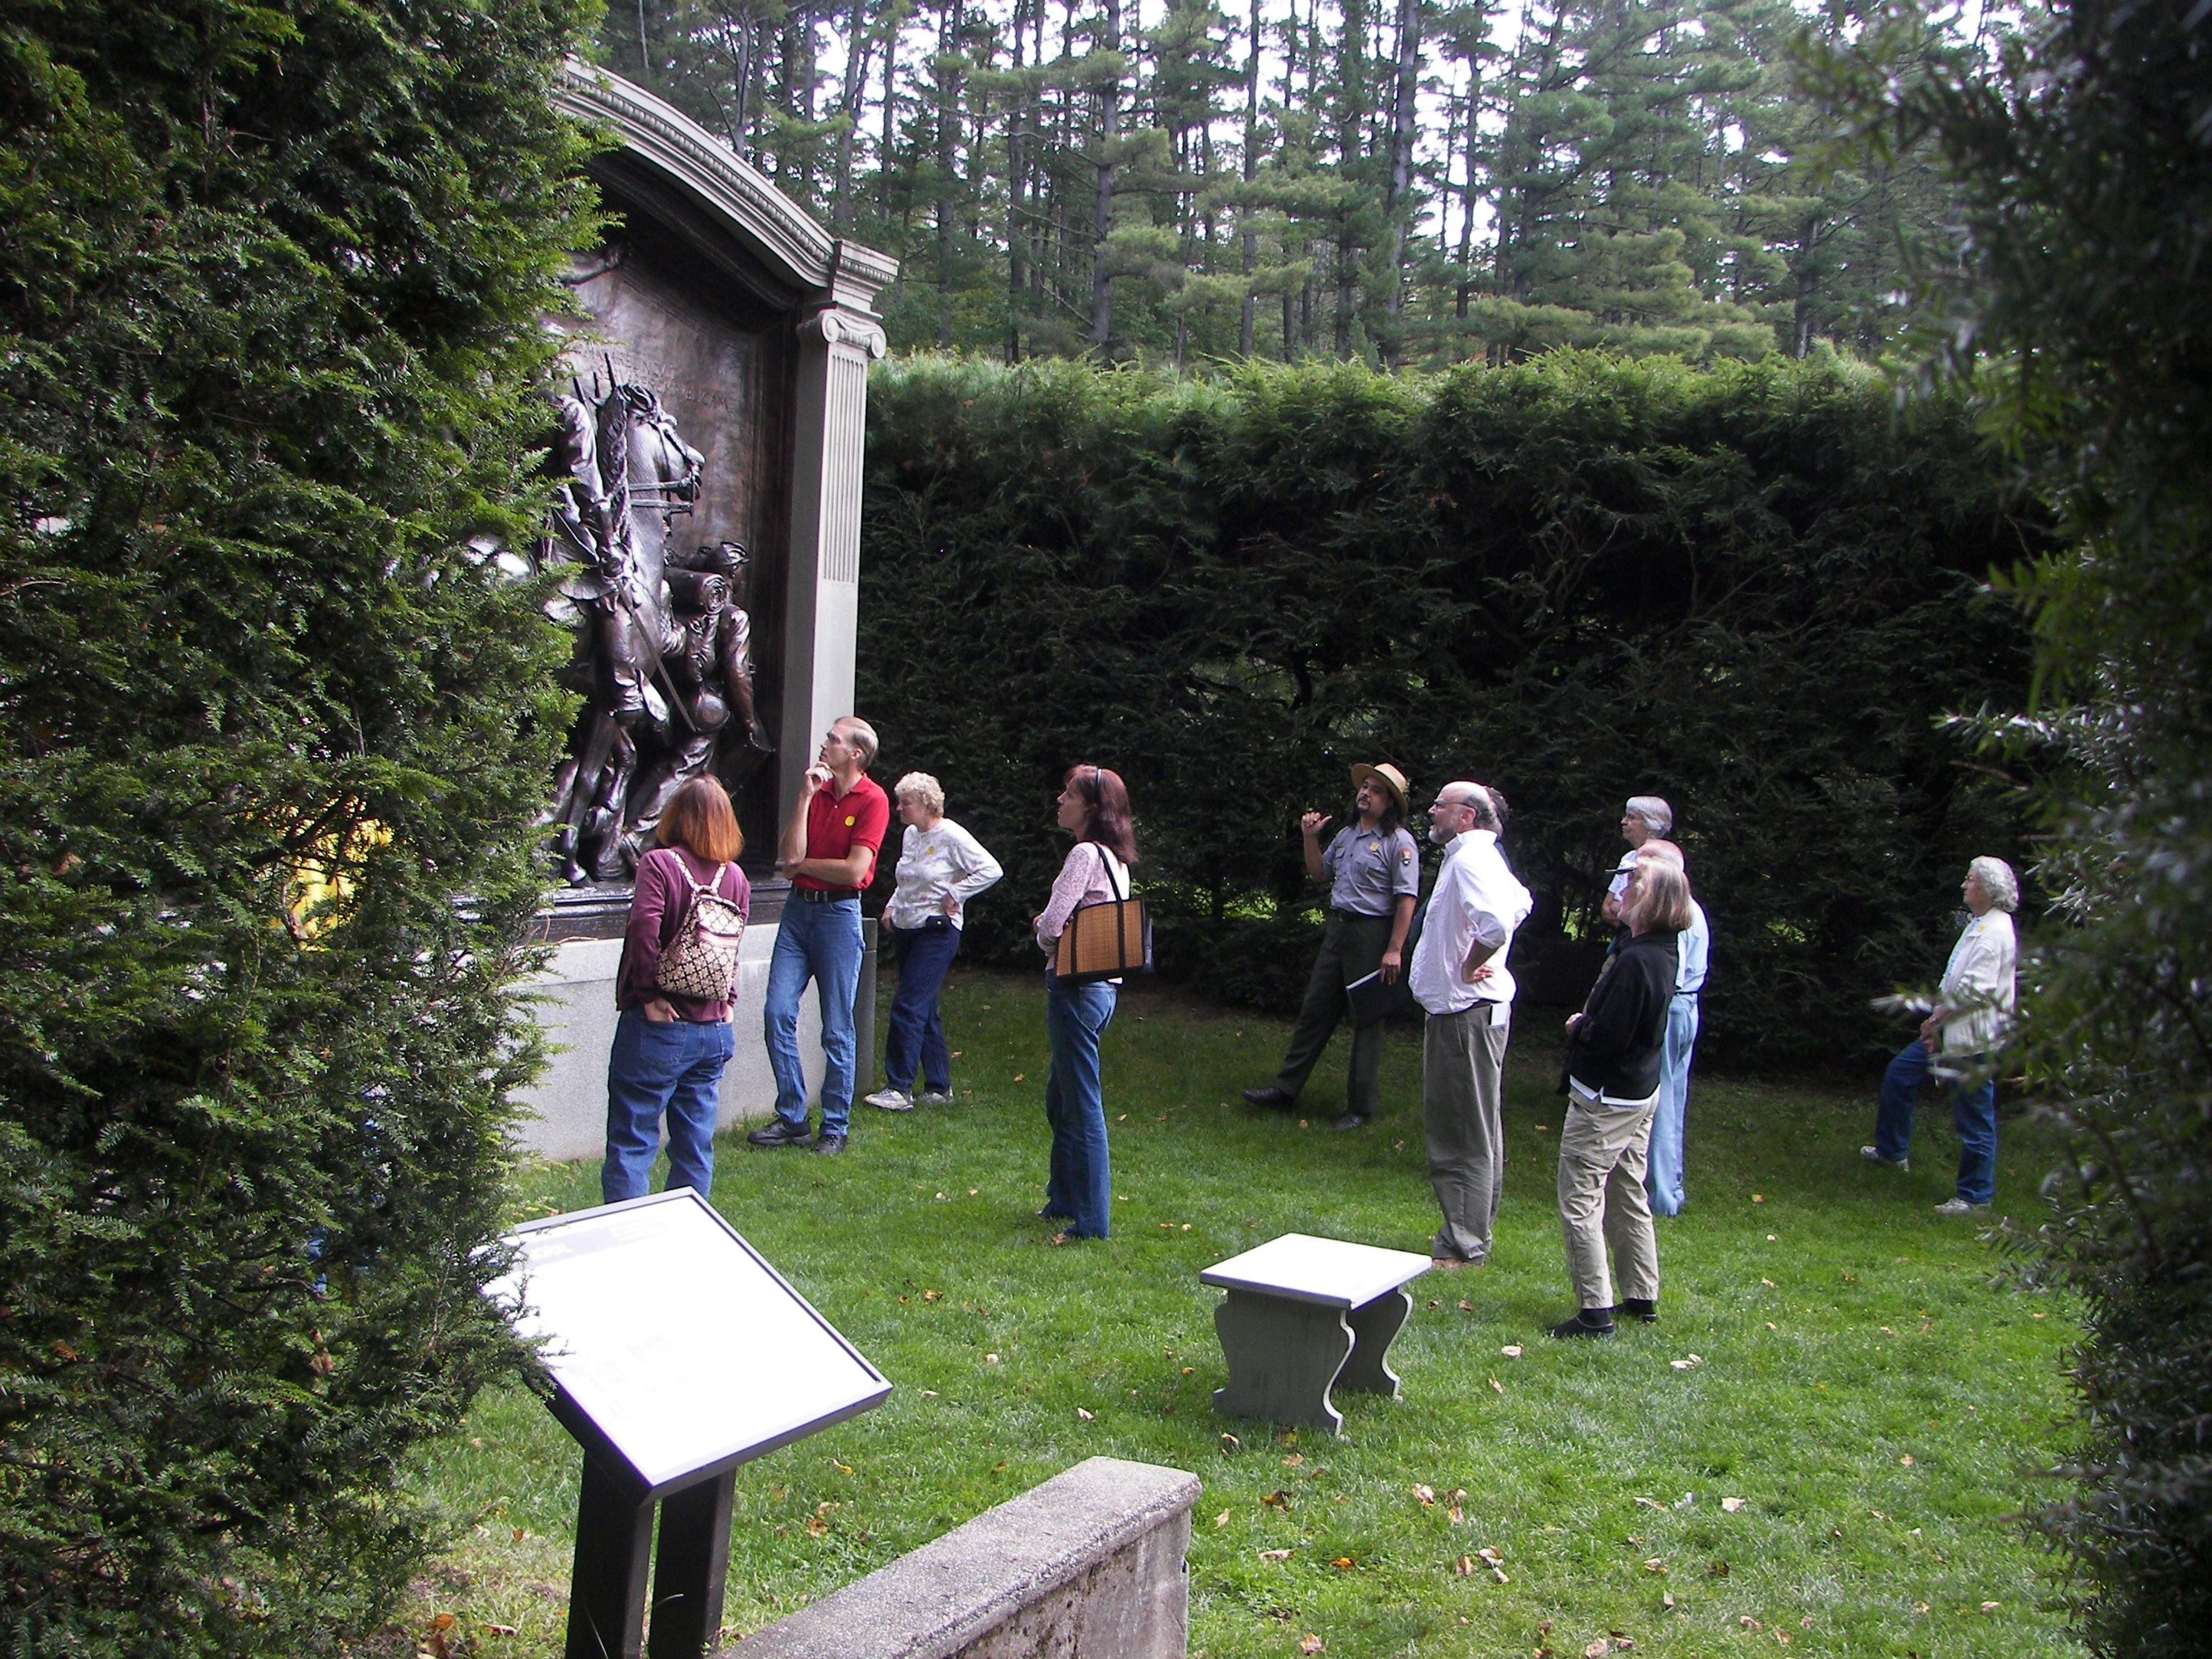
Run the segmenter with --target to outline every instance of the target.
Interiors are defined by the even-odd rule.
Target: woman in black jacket
[[[1613,1335],[1615,1311],[1650,1322],[1656,1321],[1660,1265],[1644,1179],[1651,1127],[1659,1091],[1668,1017],[1678,973],[1677,935],[1689,922],[1690,892],[1680,868],[1654,860],[1640,860],[1621,908],[1632,937],[1610,957],[1581,1012],[1569,1018],[1566,1068],[1570,1101],[1561,1135],[1558,1189],[1569,1269],[1578,1298],[1579,1312],[1552,1330],[1556,1338]],[[1621,1297],[1616,1305],[1607,1261],[1608,1242],[1619,1260]]]

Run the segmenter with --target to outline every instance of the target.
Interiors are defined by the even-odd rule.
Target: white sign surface
[[[519,1253],[513,1273],[487,1288],[526,1338],[542,1340],[540,1357],[571,1404],[603,1433],[650,1489],[738,1462],[881,1403],[891,1385],[696,1194],[688,1188],[527,1224],[507,1239]]]

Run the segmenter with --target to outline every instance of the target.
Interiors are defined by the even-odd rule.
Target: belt
[[[794,887],[792,890],[794,896],[805,902],[820,904],[837,903],[850,901],[857,901],[860,896],[860,889],[805,889]]]
[[[1389,913],[1375,915],[1353,911],[1339,907],[1331,907],[1329,914],[1333,916],[1352,921],[1387,921],[1390,919]]]

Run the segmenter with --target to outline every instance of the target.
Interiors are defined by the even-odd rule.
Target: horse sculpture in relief
[[[747,551],[731,541],[684,553],[670,550],[676,520],[694,512],[705,465],[649,388],[616,380],[601,397],[595,376],[589,394],[580,383],[554,399],[556,424],[546,465],[556,484],[546,533],[534,549],[538,568],[559,574],[549,614],[575,629],[575,650],[563,682],[586,699],[556,779],[551,817],[558,872],[570,884],[626,879],[647,847],[666,803],[685,781],[714,770],[738,785],[773,749],[755,713],[748,615],[741,602]]]

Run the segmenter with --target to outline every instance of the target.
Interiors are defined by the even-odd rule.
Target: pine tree
[[[403,1582],[432,1534],[400,1478],[412,1448],[457,1425],[476,1389],[518,1358],[478,1287],[498,1266],[509,1094],[532,1069],[535,1028],[509,997],[543,883],[532,828],[568,711],[550,678],[563,647],[528,592],[503,584],[483,550],[531,533],[542,514],[532,476],[563,251],[586,238],[574,136],[550,112],[550,83],[585,15],[565,0],[463,4],[165,7],[89,0],[11,12],[0,31],[0,1626],[9,1651],[55,1656],[331,1653]]]

